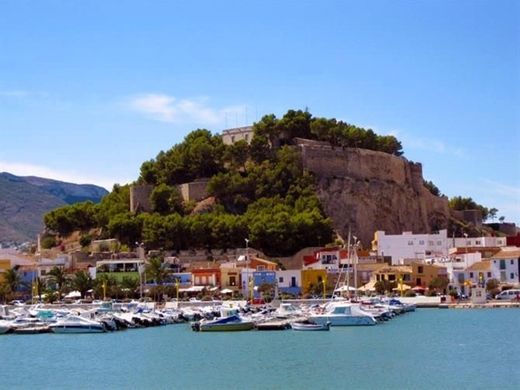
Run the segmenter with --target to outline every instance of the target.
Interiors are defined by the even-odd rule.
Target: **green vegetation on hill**
[[[129,186],[116,187],[99,205],[84,203],[55,210],[45,216],[45,225],[53,231],[65,236],[74,230],[87,230],[94,227],[101,228],[103,237],[117,237],[123,244],[134,246],[136,242],[144,242],[148,249],[180,250],[191,248],[224,249],[243,246],[245,237],[250,240],[250,245],[272,256],[289,255],[306,246],[323,245],[334,240],[330,220],[325,215],[315,193],[314,177],[303,170],[297,151],[290,146],[295,137],[326,141],[338,147],[361,147],[397,155],[403,154],[400,142],[392,136],[380,136],[372,132],[334,119],[314,118],[306,111],[289,110],[280,120],[273,115],[264,116],[254,127],[254,136],[249,146],[244,140],[225,146],[221,138],[204,129],[198,129],[187,135],[183,141],[165,152],[161,151],[156,158],[142,164],[137,183],[154,185],[150,200],[153,210],[149,213],[129,213]],[[215,203],[206,213],[192,213],[193,204],[184,204],[176,186],[199,178],[209,178],[208,193],[215,198]]]

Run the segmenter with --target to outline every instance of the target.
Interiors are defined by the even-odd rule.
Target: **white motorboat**
[[[293,304],[289,303],[281,303],[280,305],[274,313],[274,317],[284,319],[290,318],[301,317],[303,316],[303,314],[302,310],[294,306]]]
[[[330,321],[323,323],[318,324],[311,321],[305,320],[307,321],[299,321],[291,323],[291,327],[293,330],[302,331],[326,331],[330,330],[331,321],[330,323]]]
[[[195,331],[244,331],[254,329],[254,322],[242,318],[238,313],[238,309],[228,308],[221,308],[221,317],[211,320],[203,319],[197,322],[192,323],[192,329]]]
[[[0,334],[3,334],[7,333],[13,329],[12,325],[10,321],[0,320]]]
[[[354,326],[375,325],[377,322],[373,315],[362,310],[358,304],[356,304],[345,302],[332,302],[325,307],[325,310],[321,313],[317,313],[309,316],[309,320],[318,324],[325,324],[326,322],[330,322],[331,326]]]
[[[70,315],[50,325],[51,331],[55,333],[101,333],[106,331],[105,326],[101,323],[97,321],[89,319],[74,315]]]

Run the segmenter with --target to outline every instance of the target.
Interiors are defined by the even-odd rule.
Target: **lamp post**
[[[248,247],[249,249],[248,243],[249,245],[249,239],[247,238],[245,238],[246,248],[246,284],[245,284],[247,288],[246,293],[246,297],[250,295],[250,291],[251,287],[250,285],[251,283],[249,275],[249,252]]]

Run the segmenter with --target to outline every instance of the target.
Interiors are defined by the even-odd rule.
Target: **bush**
[[[56,237],[54,236],[45,236],[41,241],[41,245],[43,249],[50,249],[56,246],[57,244]]]
[[[92,237],[90,234],[86,234],[81,236],[79,242],[82,248],[86,247],[90,245],[92,241]]]

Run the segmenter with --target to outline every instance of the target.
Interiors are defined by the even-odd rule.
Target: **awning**
[[[373,281],[371,281],[366,284],[362,286],[357,290],[361,291],[375,291],[375,282]]]
[[[65,296],[64,298],[68,298],[70,299],[77,298],[81,298],[81,293],[78,291],[72,291],[66,295]]]
[[[179,292],[202,292],[205,288],[205,286],[192,286],[188,288],[181,288],[180,287]]]

